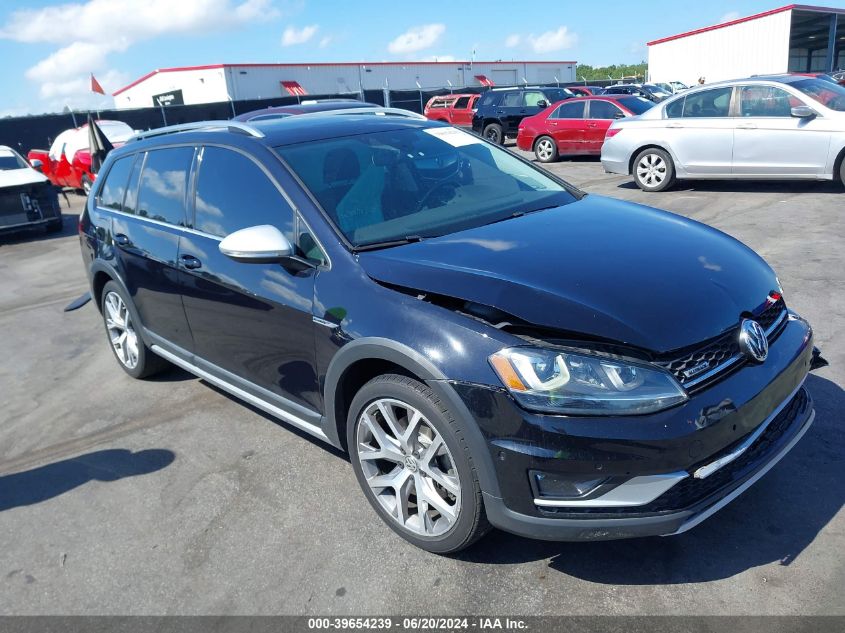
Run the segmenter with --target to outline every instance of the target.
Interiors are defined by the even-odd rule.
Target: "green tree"
[[[586,64],[581,64],[577,65],[576,72],[578,81],[592,81],[613,79],[614,80],[619,80],[623,78],[635,77],[642,81],[645,80],[647,72],[647,62],[644,61],[638,64],[628,65],[613,65],[601,67],[596,67]]]

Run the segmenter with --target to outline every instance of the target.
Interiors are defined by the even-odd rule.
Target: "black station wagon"
[[[172,363],[336,447],[346,450],[365,496],[385,522],[405,539],[432,552],[451,553],[472,544],[492,526],[538,539],[587,540],[684,533],[747,489],[789,451],[810,426],[815,411],[803,382],[816,357],[809,323],[787,308],[778,279],[766,263],[741,243],[707,226],[661,211],[584,193],[495,144],[463,131],[396,110],[378,108],[297,116],[263,123],[211,122],[145,132],[110,154],[80,220],[82,256],[113,354],[127,374],[142,379]]]

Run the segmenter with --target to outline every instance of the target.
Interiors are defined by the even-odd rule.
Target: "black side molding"
[[[90,291],[85,293],[81,296],[76,299],[66,306],[63,311],[68,312],[76,310],[82,307],[88,303],[92,298]]]

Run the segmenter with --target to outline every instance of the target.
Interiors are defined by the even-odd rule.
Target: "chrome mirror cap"
[[[262,263],[275,262],[292,256],[293,248],[290,242],[280,230],[270,225],[258,225],[233,232],[223,239],[218,246],[221,253],[236,261],[248,263]]]
[[[791,116],[798,118],[813,118],[817,114],[811,107],[804,105],[791,108]]]

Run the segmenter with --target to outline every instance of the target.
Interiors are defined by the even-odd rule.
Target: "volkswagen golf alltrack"
[[[82,256],[111,350],[125,373],[141,379],[173,364],[335,447],[346,450],[363,494],[383,521],[409,542],[432,552],[449,553],[469,546],[493,526],[517,534],[549,540],[589,540],[679,534],[701,523],[757,481],[795,445],[813,421],[813,404],[803,384],[815,357],[811,325],[788,308],[777,276],[763,260],[743,244],[711,227],[668,213],[580,191],[496,145],[452,127],[388,109],[306,115],[261,123],[210,122],[144,132],[109,155],[79,223]]]

